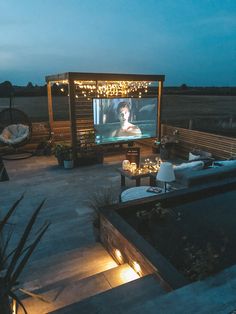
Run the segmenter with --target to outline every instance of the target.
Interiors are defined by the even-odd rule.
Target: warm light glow
[[[135,163],[131,163],[130,166],[130,171],[133,173],[135,173],[137,169],[137,164]]]
[[[123,269],[120,274],[120,276],[123,282],[128,282],[139,278],[139,275],[135,272],[134,271],[132,268],[127,268],[129,269]]]
[[[49,83],[53,84],[55,83],[58,87],[60,84],[68,84],[68,80],[63,80],[59,81],[52,81]]]
[[[14,298],[12,301],[12,314],[17,314],[17,307],[16,304],[17,306],[16,301]]]
[[[148,86],[151,85],[151,82],[145,81],[85,81],[75,80],[74,83],[77,87],[77,89],[81,89],[83,94],[85,91],[89,93],[95,93],[95,90],[97,95],[97,96],[104,97],[115,96],[113,95],[120,96],[126,96],[130,93],[134,92],[138,92],[139,94],[139,98],[143,97],[142,96],[142,91],[146,92],[147,94],[148,90]]]
[[[133,267],[136,272],[140,275],[141,271],[141,269],[140,265],[136,262],[134,260],[133,265]]]
[[[121,263],[123,262],[123,257],[121,253],[118,249],[115,249],[115,255],[118,261]]]
[[[64,92],[64,88],[59,89],[62,91],[60,92]]]
[[[123,160],[122,163],[122,169],[128,171],[130,168],[130,161],[126,159],[127,160]]]

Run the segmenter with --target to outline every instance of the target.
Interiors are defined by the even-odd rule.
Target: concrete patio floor
[[[121,191],[120,182],[120,175],[115,169],[120,166],[124,157],[124,153],[106,157],[103,164],[66,170],[58,167],[54,157],[34,157],[24,160],[4,161],[10,180],[0,183],[0,202],[1,210],[0,214],[6,210],[25,192],[24,198],[11,221],[14,223],[14,237],[11,245],[14,246],[32,212],[41,201],[47,199],[36,223],[36,229],[47,219],[52,224],[33,254],[27,266],[21,276],[19,286],[41,296],[44,300],[26,296],[21,292],[21,298],[26,307],[29,314],[43,314],[51,312],[60,314],[71,313],[156,313],[156,308],[161,313],[234,313],[236,306],[235,294],[236,284],[236,266],[227,269],[217,275],[181,288],[167,294],[161,290],[156,278],[147,276],[137,280],[137,275],[128,264],[124,264],[119,267],[94,236],[92,224],[93,218],[93,211],[89,204],[89,200],[94,192],[108,188],[113,190],[117,200]],[[152,156],[149,148],[143,147],[142,152],[142,157]],[[127,188],[136,185],[134,181],[126,180]],[[141,185],[149,185],[149,178],[143,178]],[[23,313],[20,309],[19,314]]]
[[[93,217],[93,210],[88,203],[94,192],[106,189],[111,187],[118,200],[121,191],[120,182],[120,174],[116,171],[125,157],[123,153],[105,157],[104,164],[95,165],[67,170],[58,167],[56,159],[52,156],[48,157],[44,156],[15,161],[4,161],[10,180],[0,183],[0,202],[3,212],[8,209],[23,193],[26,193],[12,220],[15,224],[14,231],[14,237],[11,244],[13,247],[17,242],[17,236],[20,235],[33,210],[37,207],[42,200],[47,199],[34,227],[40,227],[46,219],[51,222],[50,227],[37,247],[20,279],[20,286],[43,296],[49,303],[22,296],[30,314],[35,313],[46,313],[69,304],[137,278],[137,276],[127,264],[120,271],[129,271],[129,276],[125,278],[115,271],[112,274],[111,270],[117,268],[117,264],[96,240],[94,236],[92,223]],[[144,148],[142,153],[143,157],[151,155],[150,148]],[[127,186],[134,186],[136,182],[127,180]],[[148,184],[148,178],[144,178],[142,184]],[[64,289],[64,295],[60,292]],[[94,278],[98,273],[99,277]],[[111,272],[106,274],[107,270]]]
[[[0,197],[1,207],[7,210],[14,201],[24,193],[24,198],[19,207],[14,218],[17,223],[17,228],[25,222],[27,218],[40,202],[45,199],[46,202],[36,224],[39,225],[46,219],[51,221],[52,225],[43,240],[43,251],[40,244],[31,260],[42,257],[72,249],[77,248],[81,245],[94,243],[94,239],[91,222],[93,217],[93,211],[89,204],[94,193],[108,189],[112,189],[118,201],[120,190],[120,176],[116,169],[124,158],[124,154],[117,154],[106,158],[103,164],[75,168],[68,170],[58,167],[56,159],[52,156],[48,157],[43,156],[15,161],[4,161],[10,180],[6,181],[0,183]],[[134,186],[134,181],[126,180],[127,186]],[[144,178],[143,182],[149,183],[148,179]],[[83,221],[82,226],[77,226]]]

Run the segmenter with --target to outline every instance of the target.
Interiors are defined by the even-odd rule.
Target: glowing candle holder
[[[137,168],[137,164],[135,163],[131,163],[130,166],[130,170],[132,173],[136,173],[135,172]]]
[[[122,165],[122,169],[126,171],[129,170],[130,170],[130,161],[128,160],[123,160]]]

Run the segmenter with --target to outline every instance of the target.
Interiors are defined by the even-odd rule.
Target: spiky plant
[[[16,209],[19,204],[23,199],[24,195],[22,195],[13,205],[6,214],[0,222],[0,292],[0,314],[8,314],[12,313],[10,299],[15,300],[23,309],[25,314],[28,314],[23,304],[17,295],[16,291],[18,288],[19,283],[18,280],[20,275],[24,269],[30,257],[34,251],[42,237],[48,228],[50,224],[49,222],[45,222],[37,231],[33,240],[30,239],[30,235],[38,215],[40,211],[43,206],[45,201],[42,201],[33,213],[25,227],[23,232],[19,239],[18,243],[15,248],[11,249],[9,244],[11,239],[14,232],[14,225],[11,231],[6,234],[5,229],[7,225],[12,225],[9,221]]]
[[[104,207],[118,203],[117,191],[112,187],[114,186],[111,186],[107,187],[102,187],[92,194],[90,195],[89,202],[89,206],[94,210],[93,215],[93,226],[98,229],[99,229],[99,225],[100,223],[98,209],[102,207]]]

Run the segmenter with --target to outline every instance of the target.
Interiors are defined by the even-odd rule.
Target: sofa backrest
[[[180,181],[185,175],[186,173],[191,172],[195,172],[195,171],[203,169],[204,165],[204,162],[202,161],[194,161],[190,162],[186,162],[176,166],[174,166],[174,170],[176,181]]]
[[[192,187],[193,186],[207,183],[215,181],[222,180],[226,178],[231,178],[236,177],[236,166],[234,165],[228,165],[230,166],[210,167],[211,168],[195,171],[188,171],[183,175],[182,180],[182,184],[188,187]]]

